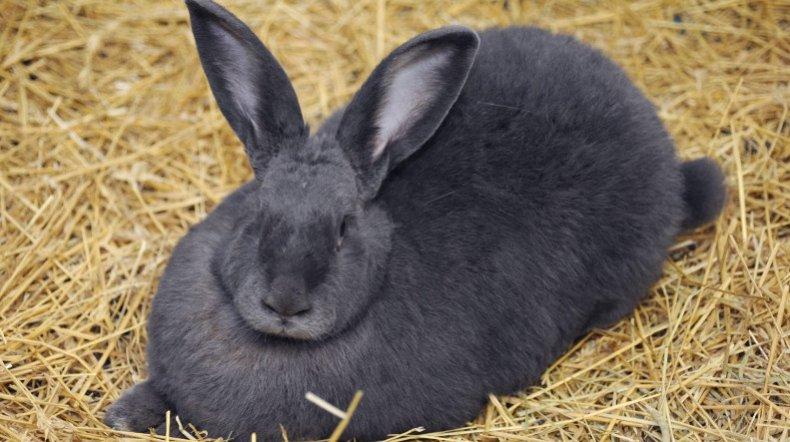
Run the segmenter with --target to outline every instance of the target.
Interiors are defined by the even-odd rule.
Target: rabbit
[[[326,438],[338,423],[337,418],[304,399],[307,391],[343,407],[359,389],[365,393],[343,436],[368,441],[421,426],[430,431],[457,427],[476,417],[491,394],[510,394],[535,384],[543,371],[577,339],[593,328],[608,326],[631,312],[661,275],[664,260],[676,235],[714,221],[725,203],[724,175],[712,159],[683,162],[676,157],[673,143],[651,104],[613,61],[575,39],[530,27],[494,28],[479,33],[458,25],[425,32],[395,49],[376,67],[352,99],[311,134],[285,71],[251,30],[227,10],[209,0],[186,0],[201,63],[218,106],[244,147],[255,177],[228,196],[178,243],[160,281],[148,322],[148,379],[127,390],[105,413],[107,425],[130,431],[162,430],[165,409],[217,437],[280,439],[283,429],[290,439]]]

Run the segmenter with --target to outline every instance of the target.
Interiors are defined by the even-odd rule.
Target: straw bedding
[[[346,101],[386,52],[415,33],[455,21],[479,28],[496,25],[532,24],[575,35],[615,58],[654,102],[684,158],[709,155],[721,163],[728,177],[729,199],[718,223],[677,239],[661,280],[637,312],[610,329],[591,332],[545,373],[540,385],[510,397],[494,397],[470,426],[442,433],[404,436],[446,440],[787,440],[790,435],[790,320],[788,295],[790,280],[790,133],[788,119],[790,67],[790,4],[777,1],[665,1],[431,2],[395,0],[296,2],[228,1],[229,7],[250,24],[282,62],[294,82],[307,119],[315,125],[335,107]],[[157,280],[176,241],[227,193],[252,176],[240,145],[218,112],[199,66],[181,1],[0,0],[0,440],[101,440],[113,437],[148,439],[153,436],[112,433],[100,422],[105,408],[125,388],[145,377],[145,321]]]

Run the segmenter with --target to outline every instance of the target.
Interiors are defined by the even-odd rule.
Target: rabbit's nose
[[[283,317],[291,317],[306,313],[310,310],[311,306],[306,296],[298,293],[279,293],[265,296],[263,300],[264,307],[268,308]]]

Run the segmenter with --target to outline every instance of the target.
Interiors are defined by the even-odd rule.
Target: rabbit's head
[[[250,198],[226,247],[216,253],[216,270],[238,312],[248,326],[266,334],[301,340],[323,339],[342,330],[364,312],[384,274],[393,226],[384,206],[376,197],[389,172],[421,147],[432,136],[459,95],[473,63],[479,40],[474,32],[464,27],[448,27],[422,34],[396,49],[375,69],[344,111],[311,137],[303,120],[296,95],[283,69],[254,33],[232,14],[209,0],[186,0],[200,58],[210,86],[224,116],[243,143],[255,174],[255,189]]]

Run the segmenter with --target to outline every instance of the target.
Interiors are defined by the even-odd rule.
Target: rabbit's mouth
[[[284,317],[264,307],[259,300],[259,296],[242,290],[233,298],[236,310],[248,327],[267,335],[305,341],[318,340],[325,337],[331,333],[335,323],[335,315],[332,310],[320,304],[312,307],[310,311],[296,316]]]
[[[281,327],[277,332],[268,334],[272,335],[287,338],[295,339],[300,340],[313,340],[317,338],[311,334],[307,328],[301,327],[293,325],[290,320],[284,320]]]

